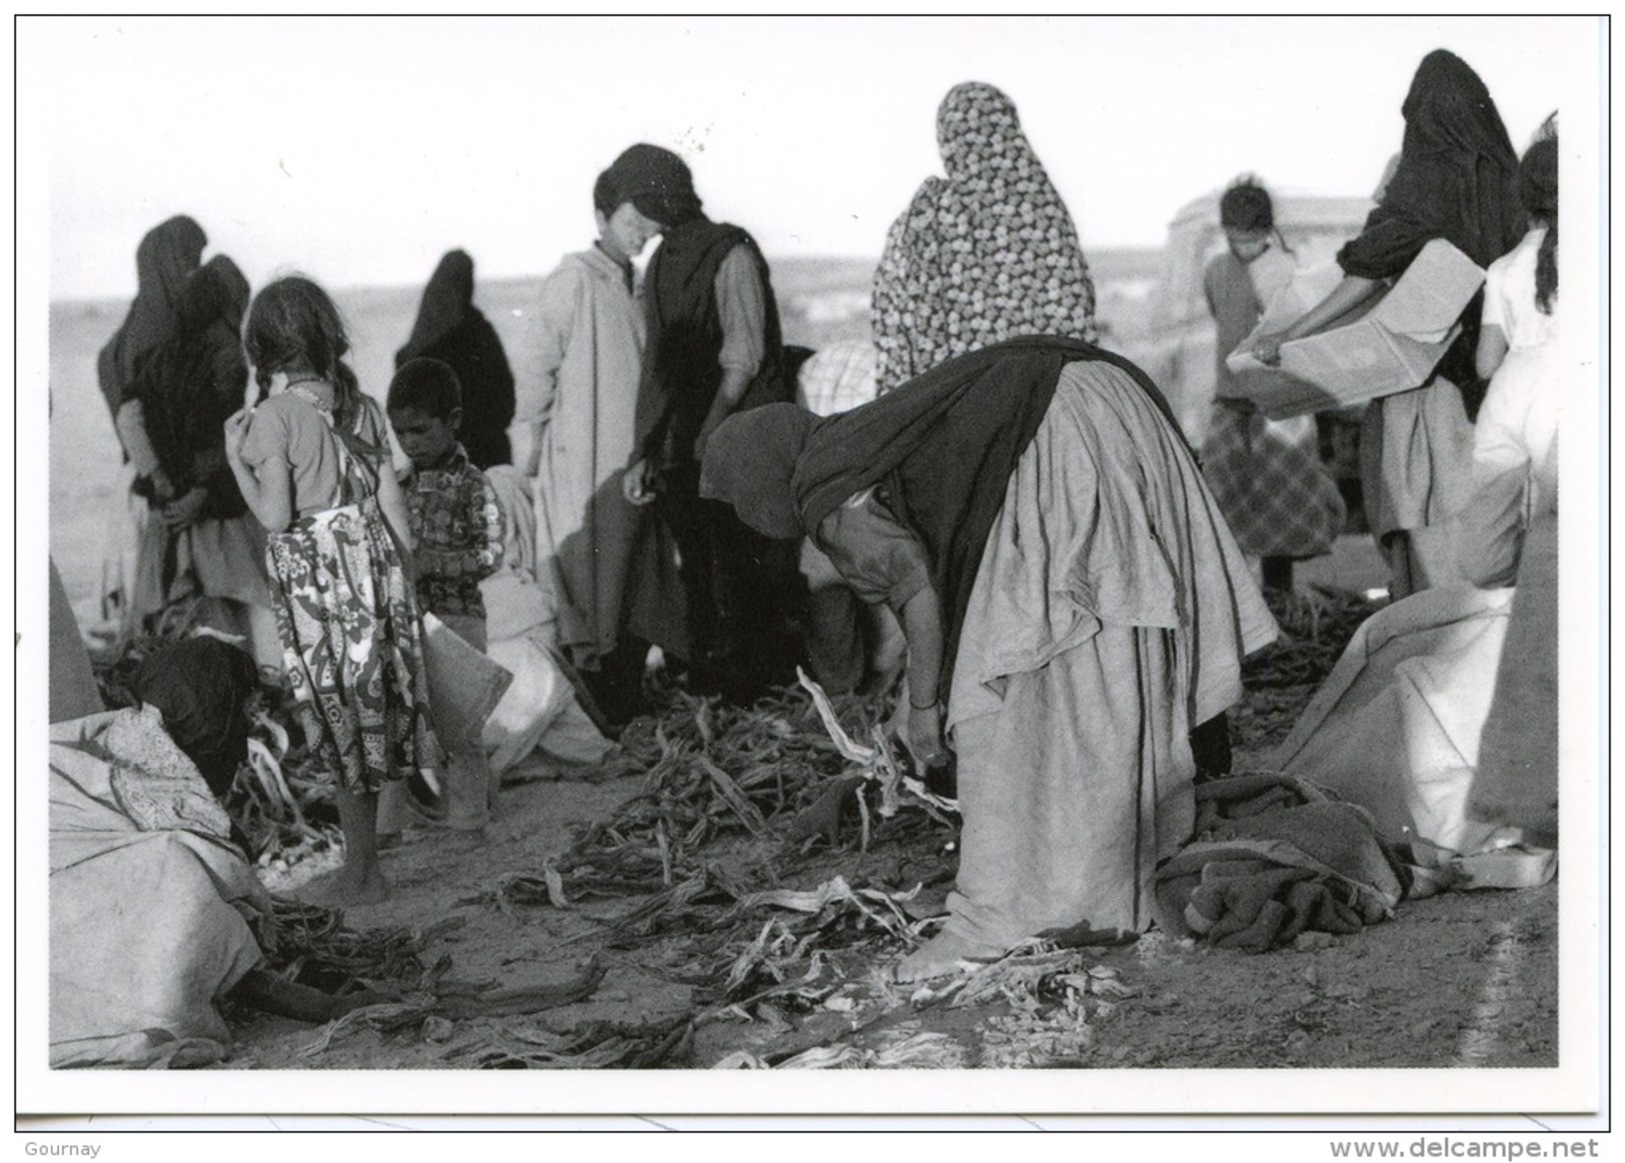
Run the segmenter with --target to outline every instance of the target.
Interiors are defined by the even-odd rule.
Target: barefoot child
[[[402,480],[415,554],[417,591],[420,607],[441,619],[449,628],[482,652],[487,646],[486,613],[479,582],[495,572],[503,556],[502,518],[496,493],[484,473],[472,463],[457,435],[463,416],[459,381],[450,365],[437,359],[418,357],[404,363],[391,381],[387,401],[389,421],[413,467]],[[477,734],[470,740],[443,739],[449,752],[446,824],[454,829],[473,832],[482,828],[495,804],[498,783]]]
[[[388,895],[376,847],[377,796],[383,786],[440,764],[440,748],[429,726],[421,640],[421,614],[408,575],[409,531],[404,499],[391,470],[382,410],[360,392],[355,375],[343,359],[349,346],[342,320],[328,295],[311,280],[296,275],[270,284],[254,298],[244,329],[244,348],[265,398],[257,407],[236,413],[226,423],[226,454],[245,500],[269,534],[267,555],[285,663],[307,741],[335,778],[346,862],[336,875],[307,894],[313,902],[340,904],[374,903]]]

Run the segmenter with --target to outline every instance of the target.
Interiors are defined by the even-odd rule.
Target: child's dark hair
[[[359,451],[378,456],[383,450],[360,438],[357,427],[364,404],[355,374],[343,359],[350,347],[342,318],[334,302],[321,287],[307,277],[296,275],[279,279],[263,288],[253,299],[244,326],[243,345],[262,391],[276,372],[313,375],[331,384],[335,391],[334,430]]]
[[[440,420],[450,422],[453,412],[461,408],[460,384],[453,368],[442,360],[426,357],[418,357],[409,360],[398,369],[388,387],[386,408],[391,413],[404,408],[416,409]]]
[[[1248,231],[1274,229],[1273,204],[1268,192],[1255,176],[1248,174],[1238,177],[1224,192],[1220,201],[1220,222],[1224,228]]]
[[[1547,232],[1538,252],[1536,266],[1536,303],[1543,313],[1550,314],[1552,301],[1558,290],[1558,141],[1555,124],[1549,120],[1521,160],[1519,180],[1520,196],[1532,219],[1547,226]]]

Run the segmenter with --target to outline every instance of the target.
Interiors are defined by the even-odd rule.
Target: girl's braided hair
[[[362,436],[359,429],[364,404],[356,375],[343,358],[350,349],[344,322],[335,304],[322,288],[306,276],[292,275],[271,282],[254,297],[244,327],[244,348],[262,390],[268,386],[272,373],[311,374],[328,382],[335,388],[334,429],[351,448],[375,460],[385,451]]]

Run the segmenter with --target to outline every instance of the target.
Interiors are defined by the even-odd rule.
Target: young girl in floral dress
[[[334,776],[347,857],[343,869],[305,894],[316,903],[368,904],[388,895],[376,845],[377,793],[384,784],[440,764],[440,749],[429,726],[420,612],[409,577],[409,528],[402,494],[390,466],[385,421],[377,404],[361,394],[354,373],[343,360],[349,346],[341,318],[328,295],[310,279],[294,276],[274,282],[255,296],[245,327],[244,346],[265,399],[257,406],[226,421],[227,456],[247,503],[269,533],[268,557],[284,660],[308,742]]]

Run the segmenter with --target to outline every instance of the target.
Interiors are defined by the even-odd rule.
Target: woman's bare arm
[[[225,426],[225,448],[227,460],[246,503],[265,529],[271,532],[283,532],[293,521],[291,469],[281,461],[268,461],[257,470],[242,460],[241,449],[250,419],[248,411],[244,409],[228,419]]]
[[[1383,281],[1345,274],[1341,282],[1318,304],[1283,331],[1260,336],[1253,345],[1253,354],[1260,362],[1273,366],[1279,363],[1279,350],[1283,344],[1317,332],[1365,302],[1383,288]]]
[[[943,710],[937,695],[943,659],[944,639],[940,602],[934,590],[928,585],[921,588],[903,607],[901,621],[908,648],[908,743],[917,760],[926,767],[938,766],[947,758],[943,727]]]
[[[1481,327],[1475,358],[1475,369],[1480,379],[1487,381],[1495,374],[1510,348],[1505,334],[1500,327],[1494,324],[1486,324]]]

